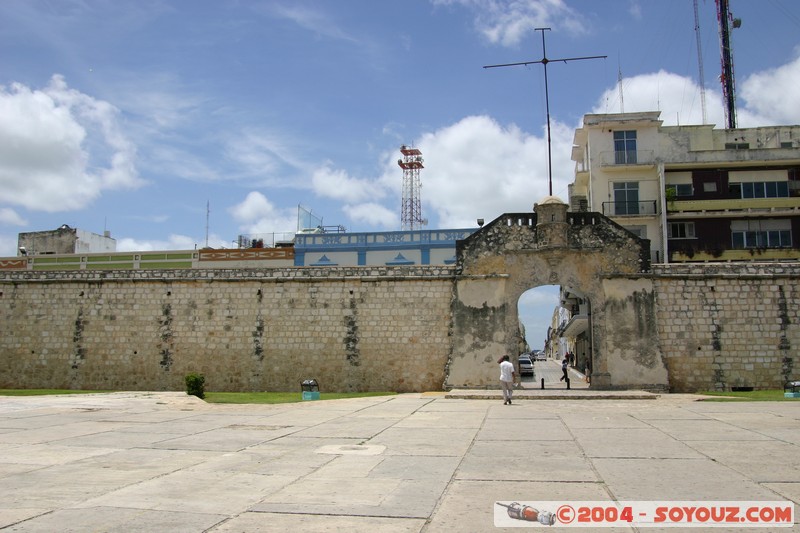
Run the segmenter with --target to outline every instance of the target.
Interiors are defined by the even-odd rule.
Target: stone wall
[[[593,334],[601,349],[609,387],[651,386],[661,382],[660,368],[666,369],[663,383],[673,392],[729,390],[733,387],[780,388],[787,379],[800,379],[800,265],[792,263],[742,264],[654,265],[651,272],[620,274],[592,282],[559,265],[602,261],[583,251],[579,263],[555,249],[523,267],[510,260],[492,275],[467,275],[449,267],[346,267],[154,271],[9,272],[0,274],[0,388],[55,388],[141,390],[184,390],[183,377],[190,372],[204,373],[208,391],[298,391],[302,379],[317,378],[323,391],[439,391],[448,377],[448,386],[496,386],[496,354],[516,330],[516,312],[507,305],[528,288],[552,282],[552,274],[590,290],[595,306]]]
[[[0,280],[0,388],[54,388],[156,390],[183,390],[185,374],[198,371],[205,375],[207,391],[299,391],[302,379],[317,378],[323,391],[413,391],[441,389],[449,353],[450,310],[454,271],[447,267],[356,267],[352,268],[311,268],[110,272],[5,273]]]
[[[794,263],[732,264],[654,265],[654,281],[657,295],[658,333],[662,351],[668,368],[671,390],[678,392],[713,390],[730,390],[734,387],[781,388],[786,381],[800,379],[800,363],[797,352],[800,341],[800,265]]]

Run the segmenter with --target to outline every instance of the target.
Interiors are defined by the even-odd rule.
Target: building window
[[[679,197],[692,196],[693,194],[693,188],[692,184],[678,184],[670,186],[675,189],[675,195]]]
[[[626,230],[634,234],[638,237],[642,239],[647,239],[647,226],[624,226]]]
[[[694,222],[673,222],[668,224],[668,239],[692,239],[696,237],[695,232],[695,227]]]
[[[622,182],[620,183],[613,183],[614,203],[614,215],[632,215],[639,214],[639,193],[638,182]]]
[[[737,187],[740,191],[742,199],[757,198],[778,198],[789,197],[789,189],[788,182],[782,181],[780,182],[755,182],[735,184],[731,184],[731,189],[732,193]]]
[[[715,182],[703,182],[703,191],[706,192],[717,192],[717,183]]]
[[[764,231],[736,231],[732,232],[732,247],[735,249],[761,248],[791,248],[791,230],[766,230]]]
[[[614,139],[615,161],[616,164],[634,164],[637,162],[636,139],[636,130],[627,130],[625,131],[615,131],[613,135]]]
[[[749,143],[725,143],[725,149],[728,150],[742,150],[749,149]]]

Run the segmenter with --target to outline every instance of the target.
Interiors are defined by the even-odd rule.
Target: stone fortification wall
[[[800,346],[800,265],[794,263],[676,265],[654,265],[654,280],[657,296],[658,332],[662,351],[669,373],[670,389],[677,392],[713,390],[729,390],[733,387],[781,388],[786,381],[800,379],[800,361],[797,354]]]
[[[198,371],[205,375],[207,391],[299,391],[301,380],[315,378],[323,391],[416,391],[441,389],[450,346],[450,311],[454,272],[450,267],[403,267],[299,268],[278,269],[81,272],[8,272],[0,277],[0,388],[51,388],[156,390],[183,390],[185,374]]]

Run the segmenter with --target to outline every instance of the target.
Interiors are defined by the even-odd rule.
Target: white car
[[[518,361],[519,371],[521,376],[528,375],[534,375],[534,366],[532,360],[526,355],[521,355]]]

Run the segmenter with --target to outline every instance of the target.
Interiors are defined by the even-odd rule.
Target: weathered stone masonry
[[[494,259],[486,254],[483,272],[461,273],[450,267],[348,267],[159,271],[6,272],[0,275],[0,387],[142,390],[183,390],[186,373],[203,372],[209,391],[297,391],[302,379],[317,378],[323,391],[372,390],[421,391],[451,386],[496,386],[496,354],[515,344],[516,300],[527,288],[562,281],[584,289],[592,300],[594,337],[599,354],[595,366],[605,374],[591,385],[596,388],[655,388],[680,392],[738,387],[780,388],[787,379],[800,379],[797,348],[800,343],[800,263],[657,265],[645,272],[621,272],[610,263],[621,257],[601,258],[602,248],[577,250],[541,247],[536,252],[507,250]],[[503,231],[521,240],[531,227],[505,224]]]
[[[0,279],[0,388],[31,388],[42,387],[91,389],[182,390],[186,373],[203,372],[208,390],[295,391],[303,379],[316,378],[323,390],[385,390],[406,391],[441,389],[449,348],[449,323],[453,270],[447,267],[305,268],[199,271],[10,273]]]
[[[669,372],[671,389],[675,391],[730,390],[734,387],[781,388],[786,381],[800,379],[798,352],[800,341],[800,265],[793,263],[729,263],[700,265],[654,265],[654,278],[657,295],[658,331],[661,347]]]

